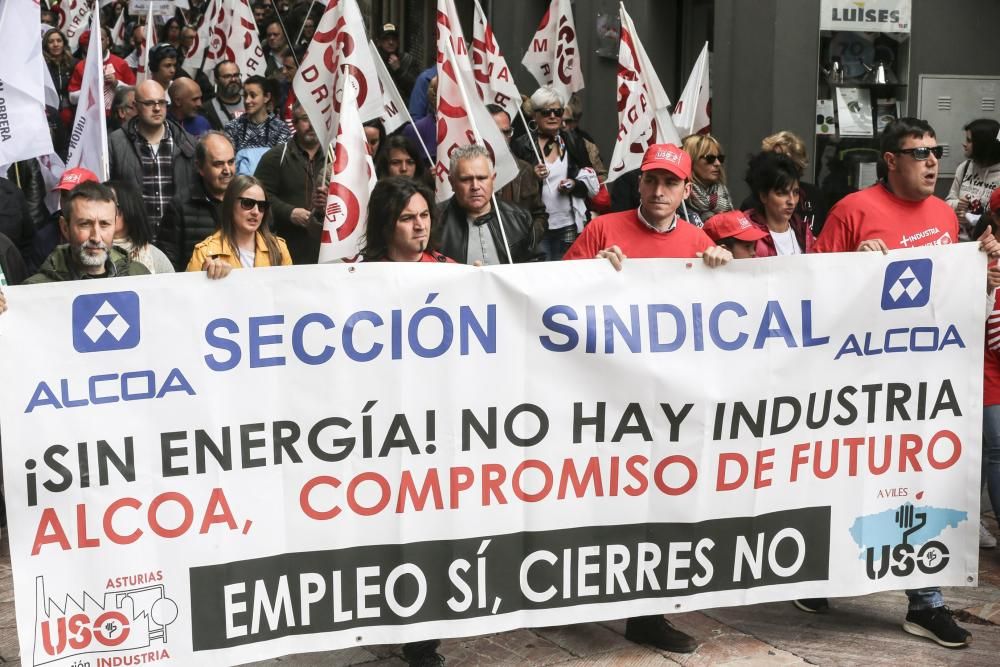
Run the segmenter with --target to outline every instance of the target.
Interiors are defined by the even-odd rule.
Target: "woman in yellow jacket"
[[[220,229],[195,246],[186,271],[206,270],[209,264],[223,262],[233,268],[248,268],[291,265],[292,261],[285,241],[270,231],[271,216],[269,203],[261,184],[256,178],[246,175],[238,175],[233,178],[224,195],[221,207]]]

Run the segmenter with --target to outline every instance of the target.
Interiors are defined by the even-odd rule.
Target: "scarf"
[[[705,187],[692,180],[691,185],[691,193],[688,200],[689,206],[699,213],[704,222],[716,214],[733,210],[733,207],[728,190],[721,182]]]

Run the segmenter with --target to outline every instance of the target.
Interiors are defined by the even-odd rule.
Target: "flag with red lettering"
[[[408,122],[413,122],[407,107],[385,64],[377,53],[377,48],[373,42],[369,41],[369,47],[373,57],[373,61],[375,65],[382,94],[381,99],[383,111],[380,117],[386,133],[391,134]]]
[[[356,93],[346,77],[340,77],[338,94],[341,101],[336,138],[335,157],[330,168],[331,174],[319,254],[319,263],[341,260],[354,262],[358,257],[366,231],[368,201],[376,180],[375,169],[367,150],[367,142],[357,106]]]
[[[456,64],[466,71],[472,69],[467,46],[456,8],[453,0],[438,0],[437,8],[436,29],[437,61],[439,65],[444,61],[446,52],[445,43],[448,43],[456,58]]]
[[[711,94],[709,76],[709,60],[708,43],[706,42],[693,68],[673,113],[673,120],[679,131],[686,135],[710,132]]]
[[[107,180],[109,172],[108,163],[107,130],[105,116],[102,36],[99,13],[94,11],[90,42],[88,47],[74,123],[70,136],[66,165],[67,170],[80,167],[90,170],[99,177],[101,181]]]
[[[244,79],[253,75],[265,75],[266,65],[251,7],[248,0],[210,0],[194,41],[185,57],[200,68],[214,84],[214,68],[219,62],[230,61],[237,65]]]
[[[522,64],[535,78],[540,86],[550,86],[560,91],[567,101],[572,93],[585,87],[581,66],[574,22],[570,0],[552,0],[550,6],[543,17],[525,55],[522,60]]]
[[[57,17],[57,26],[65,35],[67,42],[67,47],[70,53],[75,53],[79,47],[80,37],[88,28],[90,23],[90,16],[93,12],[93,0],[65,0],[54,7]]]
[[[518,176],[518,167],[503,136],[483,103],[475,93],[475,84],[471,72],[458,67],[455,62],[457,57],[445,41],[445,57],[438,67],[438,95],[437,158],[433,169],[437,201],[443,201],[451,197],[453,193],[448,177],[451,153],[456,147],[476,143],[485,146],[492,157],[495,169],[494,190],[498,190]]]
[[[7,166],[17,161],[53,153],[51,137],[46,119],[44,73],[46,69],[42,54],[42,36],[38,28],[25,29],[25,21],[39,21],[39,5],[37,0],[8,0],[0,5],[0,42],[5,50],[5,56],[0,61],[0,165]]]
[[[624,173],[639,168],[646,149],[652,144],[665,143],[680,144],[680,136],[672,121],[669,108],[670,101],[639,39],[632,21],[622,2],[620,6],[621,28],[617,82],[617,98],[619,125],[616,141],[608,172],[607,182],[611,182]]]
[[[510,117],[514,118],[521,102],[520,95],[491,27],[478,1],[475,0],[475,10],[471,58],[472,68],[480,97],[486,104],[495,104],[504,108]]]
[[[324,149],[332,142],[337,128],[341,102],[337,97],[337,91],[343,89],[338,80],[345,76],[353,88],[362,122],[380,117],[383,112],[378,76],[366,36],[362,16],[355,0],[330,0],[293,81],[293,89],[297,99],[307,113]]]

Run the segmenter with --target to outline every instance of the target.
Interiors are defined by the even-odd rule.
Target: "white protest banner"
[[[319,263],[341,260],[353,261],[358,258],[367,227],[367,211],[370,193],[376,182],[375,168],[368,152],[368,142],[358,113],[355,97],[347,78],[341,78],[341,86],[347,85],[347,90],[338,91],[341,101],[334,161],[328,166],[331,173],[319,255]]]
[[[619,128],[606,182],[611,182],[626,172],[639,168],[646,149],[653,144],[672,143],[679,146],[681,142],[680,136],[672,121],[669,110],[670,102],[643,47],[630,17],[621,2],[620,6],[621,28],[617,82]]]
[[[95,12],[93,18],[91,37],[88,48],[74,122],[71,131],[65,168],[85,168],[96,174],[102,182],[109,178],[109,166],[106,119],[105,114],[105,89],[102,42],[102,31],[100,30],[99,13]]]
[[[522,60],[522,64],[534,77],[540,86],[550,86],[560,91],[566,101],[572,93],[584,88],[585,84],[580,61],[574,20],[570,0],[553,0],[543,17]]]
[[[711,107],[710,64],[709,57],[708,42],[706,42],[695,63],[676,106],[673,111],[673,122],[679,132],[685,136],[710,131],[711,125]]]
[[[487,104],[496,104],[504,108],[511,119],[516,118],[521,101],[520,95],[491,27],[478,1],[476,0],[475,5],[471,62],[480,98]]]
[[[146,14],[152,7],[152,13],[157,16],[173,16],[177,8],[184,9],[189,9],[189,0],[130,0],[129,5],[129,12],[135,15]]]
[[[490,153],[495,169],[494,189],[498,190],[517,177],[518,167],[503,136],[483,102],[475,92],[475,83],[470,69],[463,69],[456,63],[462,59],[452,51],[449,43],[445,40],[442,45],[447,51],[438,66],[437,139],[437,150],[436,161],[432,168],[435,185],[436,200],[440,202],[450,198],[453,192],[448,178],[451,154],[457,147],[475,143],[484,146]]]
[[[340,104],[335,92],[340,88],[337,80],[342,76],[348,76],[355,93],[362,122],[380,117],[383,112],[378,77],[364,28],[364,21],[355,0],[329,0],[312,40],[293,81],[293,89],[297,99],[307,113],[324,149],[333,141]]]
[[[5,168],[18,161],[52,153],[53,148],[45,111],[46,98],[44,73],[47,69],[43,63],[41,34],[37,29],[25,30],[26,17],[37,17],[39,6],[37,0],[9,0],[0,5],[0,42],[8,53],[0,61],[0,164]]]
[[[384,63],[378,53],[375,43],[369,40],[369,47],[381,89],[383,110],[380,116],[387,134],[391,134],[408,122],[412,122],[406,103],[402,98]]]
[[[866,0],[862,2],[851,0],[821,0],[820,30],[843,31],[883,32],[909,33],[911,29],[911,0]]]
[[[54,7],[57,17],[57,23],[67,40],[67,47],[70,53],[75,53],[79,47],[80,37],[90,26],[90,17],[94,3],[93,0],[65,0]]]
[[[972,244],[892,251],[888,256],[852,253],[745,260],[713,270],[690,260],[632,260],[618,273],[603,259],[493,267],[411,263],[331,264],[236,271],[220,282],[196,273],[7,288],[9,311],[0,317],[0,421],[17,627],[23,665],[65,667],[85,659],[93,664],[232,665],[285,654],[809,597],[859,595],[874,591],[977,584],[984,298],[954,299],[984,291],[985,256]]]

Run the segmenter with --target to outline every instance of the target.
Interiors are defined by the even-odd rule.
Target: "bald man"
[[[148,79],[136,88],[135,101],[137,115],[109,136],[110,178],[134,183],[141,192],[154,234],[154,244],[164,212],[173,196],[187,194],[194,175],[195,139],[175,120],[168,118],[166,92],[160,84]]]
[[[207,119],[199,113],[202,107],[202,92],[200,86],[188,77],[174,79],[168,90],[170,102],[169,114],[171,119],[175,120],[190,134],[195,137],[199,137],[210,130],[211,126]]]

